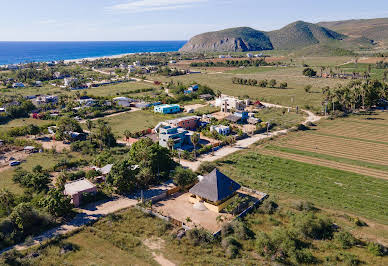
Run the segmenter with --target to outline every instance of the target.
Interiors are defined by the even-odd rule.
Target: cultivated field
[[[243,184],[262,190],[260,191],[282,192],[314,201],[321,205],[336,209],[348,210],[356,214],[383,222],[388,225],[388,199],[388,123],[388,112],[377,112],[371,115],[354,115],[347,118],[323,121],[311,130],[293,133],[262,144],[258,144],[255,148],[229,156],[219,162],[222,168],[233,173]]]
[[[111,85],[102,86],[93,88],[90,88],[85,90],[89,95],[100,96],[110,96],[115,97],[122,93],[126,92],[130,92],[138,89],[151,88],[156,88],[154,87],[156,86],[151,83],[141,82],[130,81],[132,82],[127,82]],[[139,96],[145,93],[138,93],[134,94],[129,94],[129,98],[131,95],[135,96]]]

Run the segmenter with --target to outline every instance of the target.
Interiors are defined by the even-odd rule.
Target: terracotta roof
[[[212,172],[202,178],[203,179],[188,191],[193,194],[197,195],[203,198],[214,202],[221,201],[229,197],[241,187],[239,184],[228,177],[215,168]]]

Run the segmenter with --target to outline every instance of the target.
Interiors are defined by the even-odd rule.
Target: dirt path
[[[234,146],[225,146],[214,152],[214,155],[210,154],[203,155],[197,158],[197,161],[194,162],[183,160],[182,159],[180,163],[184,166],[196,171],[201,163],[205,161],[215,161],[224,157],[240,150],[247,149],[251,145],[259,141],[260,140],[287,133],[289,129],[281,130],[269,133],[268,135],[265,133],[260,134],[256,134],[251,137],[237,141]],[[321,117],[314,114],[310,111],[304,110],[300,110],[308,115],[303,124],[307,124],[309,122],[315,122],[321,119]],[[284,106],[273,104],[267,103],[263,103],[266,107],[283,108],[290,108]]]
[[[333,168],[346,171],[364,175],[388,180],[388,174],[386,171],[374,169],[353,165],[322,159],[306,156],[289,153],[285,152],[269,150],[264,149],[260,149],[260,154],[262,154],[274,156],[301,162],[317,165]]]
[[[56,236],[65,234],[77,229],[83,226],[108,214],[127,208],[135,206],[138,202],[137,200],[132,198],[126,197],[118,197],[114,199],[101,202],[92,203],[86,206],[82,209],[78,209],[79,213],[71,221],[67,223],[47,231],[41,235],[33,238],[34,243],[33,245],[37,245],[43,241],[47,240]],[[17,250],[23,250],[33,246],[31,245],[19,244],[0,251],[0,254],[14,248]]]
[[[163,266],[175,266],[175,264],[169,260],[167,259],[161,254],[160,253],[161,248],[163,248],[164,244],[164,240],[163,240],[159,238],[155,239],[147,239],[143,241],[143,244],[149,248],[151,251],[152,249],[152,254],[156,262]],[[160,251],[158,252],[155,251]]]

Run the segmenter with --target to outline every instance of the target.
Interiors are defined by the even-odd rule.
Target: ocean
[[[0,65],[34,62],[43,62],[87,58],[117,55],[130,53],[151,52],[163,52],[178,51],[187,41],[103,41],[99,42],[95,41],[96,42],[0,42]]]

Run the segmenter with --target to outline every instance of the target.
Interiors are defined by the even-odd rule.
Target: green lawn
[[[279,68],[278,70],[244,74],[219,73],[215,74],[197,74],[172,77],[151,76],[152,79],[167,81],[173,80],[182,82],[184,84],[189,84],[193,82],[198,83],[203,85],[207,85],[215,91],[218,90],[225,94],[236,96],[242,96],[247,95],[254,99],[256,98],[267,102],[289,106],[298,106],[302,107],[309,106],[313,106],[315,111],[321,110],[322,97],[321,88],[327,86],[334,87],[338,84],[345,84],[349,81],[334,79],[322,79],[310,78],[303,76],[302,72],[304,68],[300,67],[291,67],[289,68]],[[266,80],[275,79],[277,82],[277,86],[282,82],[288,82],[288,89],[266,88],[262,88],[258,86],[250,86],[231,83],[233,77],[261,80],[268,79]],[[305,85],[311,85],[312,89],[311,93],[306,93],[304,89]]]
[[[261,120],[266,122],[268,121],[274,126],[274,130],[284,129],[289,128],[304,121],[305,117],[303,111],[298,114],[294,111],[287,112],[286,110],[287,109],[273,108],[266,108],[261,110],[260,110],[258,114],[256,114],[256,117],[260,118]],[[284,115],[282,111],[286,111]]]
[[[167,115],[156,113],[150,110],[143,110],[127,113],[126,113],[103,119],[108,122],[108,123],[112,128],[113,133],[117,136],[123,136],[123,133],[126,129],[132,132],[136,132],[150,128],[154,128],[159,122],[179,117],[187,116],[191,115],[186,113],[182,113]]]
[[[230,176],[243,185],[262,191],[276,194],[282,193],[312,201],[318,205],[334,209],[345,210],[383,223],[388,225],[388,182],[384,180],[324,167],[303,163],[281,158],[261,155],[257,151],[248,150],[231,155],[219,161],[222,170],[230,174]]]
[[[112,85],[101,86],[99,87],[86,89],[85,91],[90,95],[99,96],[116,96],[120,94],[121,93],[129,91],[133,91],[137,89],[152,88],[156,88],[156,86],[150,83],[142,82],[138,82],[132,81],[130,82],[125,82]],[[138,94],[129,94],[129,98],[132,95],[137,95],[138,97]]]

